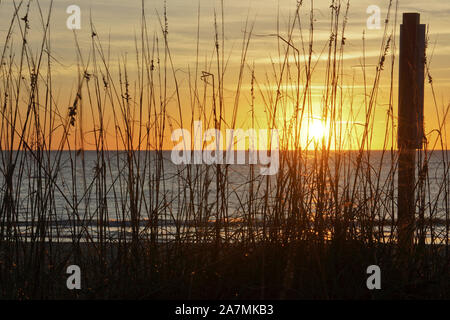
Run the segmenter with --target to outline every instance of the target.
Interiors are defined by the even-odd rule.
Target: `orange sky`
[[[175,143],[170,141],[170,132],[182,126],[188,128],[193,120],[203,119],[205,127],[215,127],[211,115],[215,99],[217,109],[222,107],[223,113],[222,129],[231,127],[236,113],[235,128],[267,128],[272,121],[268,115],[278,99],[275,123],[282,133],[289,131],[282,124],[291,123],[297,99],[297,88],[302,96],[306,82],[304,64],[306,57],[290,48],[288,59],[290,68],[282,69],[286,44],[274,35],[278,34],[287,39],[297,1],[282,0],[273,2],[224,0],[224,42],[222,42],[222,14],[220,1],[167,1],[168,35],[170,58],[164,59],[164,42],[158,17],[163,20],[164,2],[145,1],[149,41],[148,62],[153,59],[155,68],[153,83],[154,92],[149,92],[149,79],[144,79],[142,105],[139,100],[139,63],[142,67],[142,55],[136,57],[135,38],[140,46],[141,1],[66,0],[53,3],[51,26],[52,86],[55,101],[54,116],[61,123],[66,119],[68,106],[73,104],[78,80],[77,53],[73,32],[66,28],[67,6],[75,4],[81,7],[81,29],[76,32],[84,63],[90,74],[105,75],[105,70],[97,51],[96,56],[98,66],[94,69],[90,25],[91,16],[97,33],[97,46],[102,43],[112,79],[108,83],[116,88],[115,96],[110,97],[100,92],[108,148],[121,148],[121,143],[116,144],[117,124],[123,134],[125,127],[120,101],[119,63],[123,77],[125,60],[129,79],[130,109],[126,111],[131,119],[135,148],[140,135],[143,149],[148,127],[152,132],[164,122],[154,117],[164,107],[166,111],[164,149],[170,149]],[[341,133],[342,148],[357,148],[365,120],[365,110],[379,60],[383,30],[366,30],[367,7],[374,2],[370,0],[351,1],[345,35],[346,40],[338,84],[337,100],[328,102],[329,110],[334,106],[342,113],[334,123]],[[428,50],[430,69],[433,78],[435,103],[430,85],[426,83],[425,123],[427,134],[439,127],[438,119],[443,120],[444,109],[450,101],[449,55],[450,41],[450,3],[434,0],[399,1],[398,18],[400,22],[402,12],[421,12],[422,22],[430,25],[430,40]],[[330,37],[330,1],[318,0],[314,2],[314,32],[312,63],[314,67],[305,108],[303,126],[322,118],[326,91],[325,83],[328,53],[326,45]],[[100,115],[96,99],[89,101],[88,96],[95,97],[95,85],[90,79],[89,86],[83,86],[82,99],[75,126],[70,133],[70,148],[95,149],[94,136],[98,131]],[[379,82],[374,112],[371,148],[381,150],[384,146],[391,80],[391,54],[398,49],[391,44]],[[31,5],[29,42],[31,55],[38,56],[42,34],[38,6],[33,1]],[[310,1],[304,1],[300,14],[302,32],[297,23],[292,34],[292,44],[302,52],[302,35],[307,46],[309,31]],[[236,97],[241,62],[242,44],[248,19],[247,30],[254,24],[242,77],[240,97]],[[0,3],[0,39],[4,42],[13,10],[12,2]],[[222,93],[213,99],[211,77],[206,88],[201,78],[203,70],[214,75],[216,89],[221,68],[225,69]],[[63,130],[57,128],[42,135],[52,138],[52,148],[57,148]],[[215,12],[218,26],[219,40],[219,72],[215,52],[214,16]],[[398,65],[394,66],[394,115],[397,116],[397,81]],[[14,28],[12,51],[20,53],[19,28]],[[252,113],[251,69],[255,69],[254,113]],[[303,132],[300,139],[303,148],[316,141]],[[395,15],[395,0],[393,6],[387,34],[392,34]],[[387,13],[389,1],[379,2],[383,22]],[[43,16],[47,15],[50,1],[40,1]],[[177,79],[179,98],[176,93],[171,62]],[[300,77],[297,81],[296,58],[300,64]],[[156,37],[159,45],[160,65],[156,63],[158,54]],[[429,139],[433,143],[437,136],[431,132]],[[283,71],[283,82],[276,83]],[[46,67],[42,67],[41,73],[46,74]],[[346,3],[342,1],[342,12]],[[25,5],[20,15],[24,15]],[[198,89],[195,96],[195,84]]]

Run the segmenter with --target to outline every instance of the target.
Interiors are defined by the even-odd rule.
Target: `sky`
[[[286,46],[275,34],[288,38],[288,29],[292,22],[297,2],[292,0],[264,1],[242,0],[225,0],[223,4],[224,48],[219,38],[220,52],[224,54],[223,61],[226,72],[223,80],[224,122],[230,124],[233,119],[243,39],[253,24],[252,34],[247,53],[235,126],[246,129],[251,127],[266,128],[269,110],[266,104],[276,96],[277,86],[276,77],[280,74],[284,55],[280,55],[279,49],[285,50]],[[95,28],[97,36],[108,52],[108,60],[112,76],[118,79],[120,64],[126,64],[132,88],[139,76],[136,60],[136,43],[141,31],[141,0],[118,1],[108,0],[59,0],[53,2],[51,18],[51,44],[53,88],[60,113],[74,98],[78,82],[79,61],[74,33],[65,26],[69,15],[65,9],[72,4],[81,8],[81,29],[76,31],[76,39],[85,63],[90,62],[89,71],[94,73],[92,62],[91,21]],[[163,49],[161,26],[166,9],[168,29],[168,45],[179,88],[180,102],[176,99],[174,79],[169,75],[167,85],[169,89],[165,101],[169,115],[165,132],[164,148],[170,149],[174,142],[170,141],[170,132],[201,118],[202,113],[193,109],[192,87],[195,82],[201,83],[201,70],[217,75],[214,20],[217,20],[220,39],[222,30],[222,12],[221,1],[202,0],[196,1],[168,0],[164,1],[144,1],[147,26],[150,42],[157,37]],[[379,60],[384,28],[383,23],[388,11],[390,0],[359,0],[350,2],[346,31],[341,80],[339,84],[343,89],[340,103],[343,107],[341,123],[351,132],[345,142],[345,148],[355,148],[362,131],[366,98],[364,80],[369,90],[374,80],[375,68]],[[450,101],[450,19],[450,2],[439,0],[399,0],[396,31],[397,38],[402,12],[421,12],[421,23],[428,24],[429,40],[427,53],[434,87],[434,94],[427,82],[425,96],[425,125],[431,141],[436,138],[432,130],[440,127],[446,107]],[[314,21],[313,62],[315,67],[311,85],[311,100],[306,111],[306,119],[321,119],[323,115],[324,80],[327,54],[323,52],[330,35],[330,0],[308,1],[304,0],[300,10],[302,33],[307,42],[310,11],[313,3]],[[379,84],[378,97],[374,109],[372,149],[384,148],[385,124],[391,85],[390,62],[391,51],[389,52]],[[49,13],[50,0],[31,1],[29,41],[32,54],[38,55],[43,34],[38,3],[44,17]],[[283,94],[275,121],[280,125],[294,114],[294,98],[290,97],[296,87],[293,73],[286,73],[281,87]],[[83,148],[94,148],[94,132],[100,115],[88,108],[85,98],[85,110],[77,125],[82,123],[86,133],[72,144],[80,144],[80,139],[84,139]],[[14,9],[13,0],[2,0],[0,4],[0,45],[2,50]],[[372,4],[381,8],[382,29],[368,31],[366,21],[370,15],[366,11]],[[114,148],[114,106],[106,105],[104,116],[107,127],[110,147]],[[210,115],[214,101],[208,96],[205,100],[205,127],[213,127]],[[255,95],[254,109],[251,106],[251,68],[254,68],[258,89]],[[397,88],[398,66],[394,66],[394,115],[397,114]],[[16,25],[13,31],[14,42],[12,51],[20,52],[19,29]],[[393,32],[396,1],[392,1],[391,13],[388,34]],[[301,47],[299,27],[295,29],[292,40],[294,46]],[[295,64],[295,56],[291,54],[288,61]],[[254,111],[255,121],[251,121],[250,110]],[[398,47],[391,46],[391,50],[398,51]],[[341,1],[344,12],[346,1]],[[300,87],[306,81],[300,78]],[[153,125],[150,118],[147,124],[140,125]],[[308,145],[309,139],[301,141]],[[25,12],[25,4],[20,13]]]

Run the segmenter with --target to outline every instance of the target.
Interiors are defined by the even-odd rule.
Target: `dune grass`
[[[279,47],[279,60],[271,65],[273,73],[258,79],[254,64],[246,58],[252,39],[252,22],[246,22],[240,53],[239,72],[230,104],[225,87],[227,64],[223,7],[215,19],[214,55],[204,63],[198,53],[195,66],[187,72],[188,82],[181,83],[170,48],[167,13],[160,15],[160,30],[148,30],[144,5],[142,9],[140,33],[135,37],[134,71],[129,72],[130,57],[121,56],[118,65],[111,65],[109,46],[91,20],[91,47],[83,54],[74,31],[75,49],[78,61],[77,83],[70,106],[59,104],[54,81],[50,23],[52,10],[33,3],[33,10],[39,10],[41,20],[34,26],[27,20],[30,1],[16,1],[10,27],[1,49],[0,78],[1,119],[0,126],[0,297],[10,299],[83,298],[230,298],[265,299],[327,298],[448,298],[450,294],[449,280],[449,160],[445,138],[447,107],[442,114],[439,128],[427,128],[429,138],[418,153],[416,196],[415,246],[406,266],[400,264],[397,245],[397,208],[396,181],[398,152],[395,148],[396,120],[394,95],[396,63],[395,48],[397,17],[396,3],[391,0],[380,46],[380,53],[372,83],[366,82],[364,58],[361,67],[365,80],[364,121],[356,132],[357,107],[353,107],[352,90],[344,87],[345,30],[349,5],[346,1],[331,1],[329,12],[330,38],[319,60],[315,54],[313,9],[306,24],[301,17],[303,2],[299,1],[288,29],[275,37]],[[242,101],[245,94],[250,104],[248,113],[252,128],[257,124],[256,114],[264,110],[267,117],[264,128],[280,130],[280,171],[274,176],[260,176],[257,165],[249,165],[239,172],[245,192],[237,191],[232,176],[236,168],[227,164],[170,166],[164,149],[171,131],[180,127],[193,131],[194,119],[220,130],[237,128],[239,110],[248,108]],[[390,92],[383,132],[374,132],[374,122],[382,74],[390,80]],[[321,110],[321,119],[329,131],[320,139],[307,138],[309,147],[302,142],[301,124],[307,122],[313,111]],[[371,293],[365,286],[365,269],[372,264],[379,264],[383,271],[383,290]],[[65,288],[66,268],[72,264],[80,265],[82,272],[82,290],[70,291]],[[324,67],[321,106],[313,104],[312,89],[318,64]],[[34,27],[43,31],[39,47],[26,41]],[[384,135],[384,150],[372,151],[373,135]],[[84,137],[89,134],[94,137],[94,149],[88,152]],[[427,85],[434,86],[427,63]],[[93,170],[86,159],[94,159]]]

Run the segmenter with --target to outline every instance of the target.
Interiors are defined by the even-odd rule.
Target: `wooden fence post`
[[[400,27],[399,97],[398,116],[398,146],[399,150],[398,185],[398,244],[400,252],[404,257],[408,257],[411,253],[414,241],[415,199],[415,155],[416,149],[421,149],[424,135],[423,130],[424,86],[425,42],[425,25],[420,24],[420,13],[403,13],[403,23]]]

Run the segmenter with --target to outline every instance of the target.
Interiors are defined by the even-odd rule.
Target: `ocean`
[[[137,152],[113,151],[11,152],[3,151],[0,178],[1,193],[0,236],[53,241],[107,241],[114,242],[136,236],[160,242],[177,241],[208,241],[219,237],[225,241],[238,241],[251,235],[253,239],[264,239],[266,232],[283,232],[294,225],[303,230],[315,227],[319,212],[325,222],[325,236],[332,235],[336,228],[332,222],[350,212],[354,227],[361,228],[361,237],[368,233],[364,221],[371,223],[371,236],[382,242],[395,241],[395,226],[397,215],[397,195],[396,152],[364,151],[360,162],[357,151],[331,152],[327,155],[312,151],[280,153],[280,168],[278,174],[269,176],[261,175],[260,165],[250,165],[246,153],[246,164],[224,165],[205,164],[175,165],[171,159],[171,151],[141,151]],[[448,241],[449,206],[450,202],[449,151],[435,151],[426,155],[421,152],[417,171],[424,179],[416,179],[416,226],[425,236],[427,243]],[[423,175],[424,163],[427,163],[427,175]],[[8,177],[12,171],[12,180],[8,187]],[[14,170],[9,164],[15,158]]]

